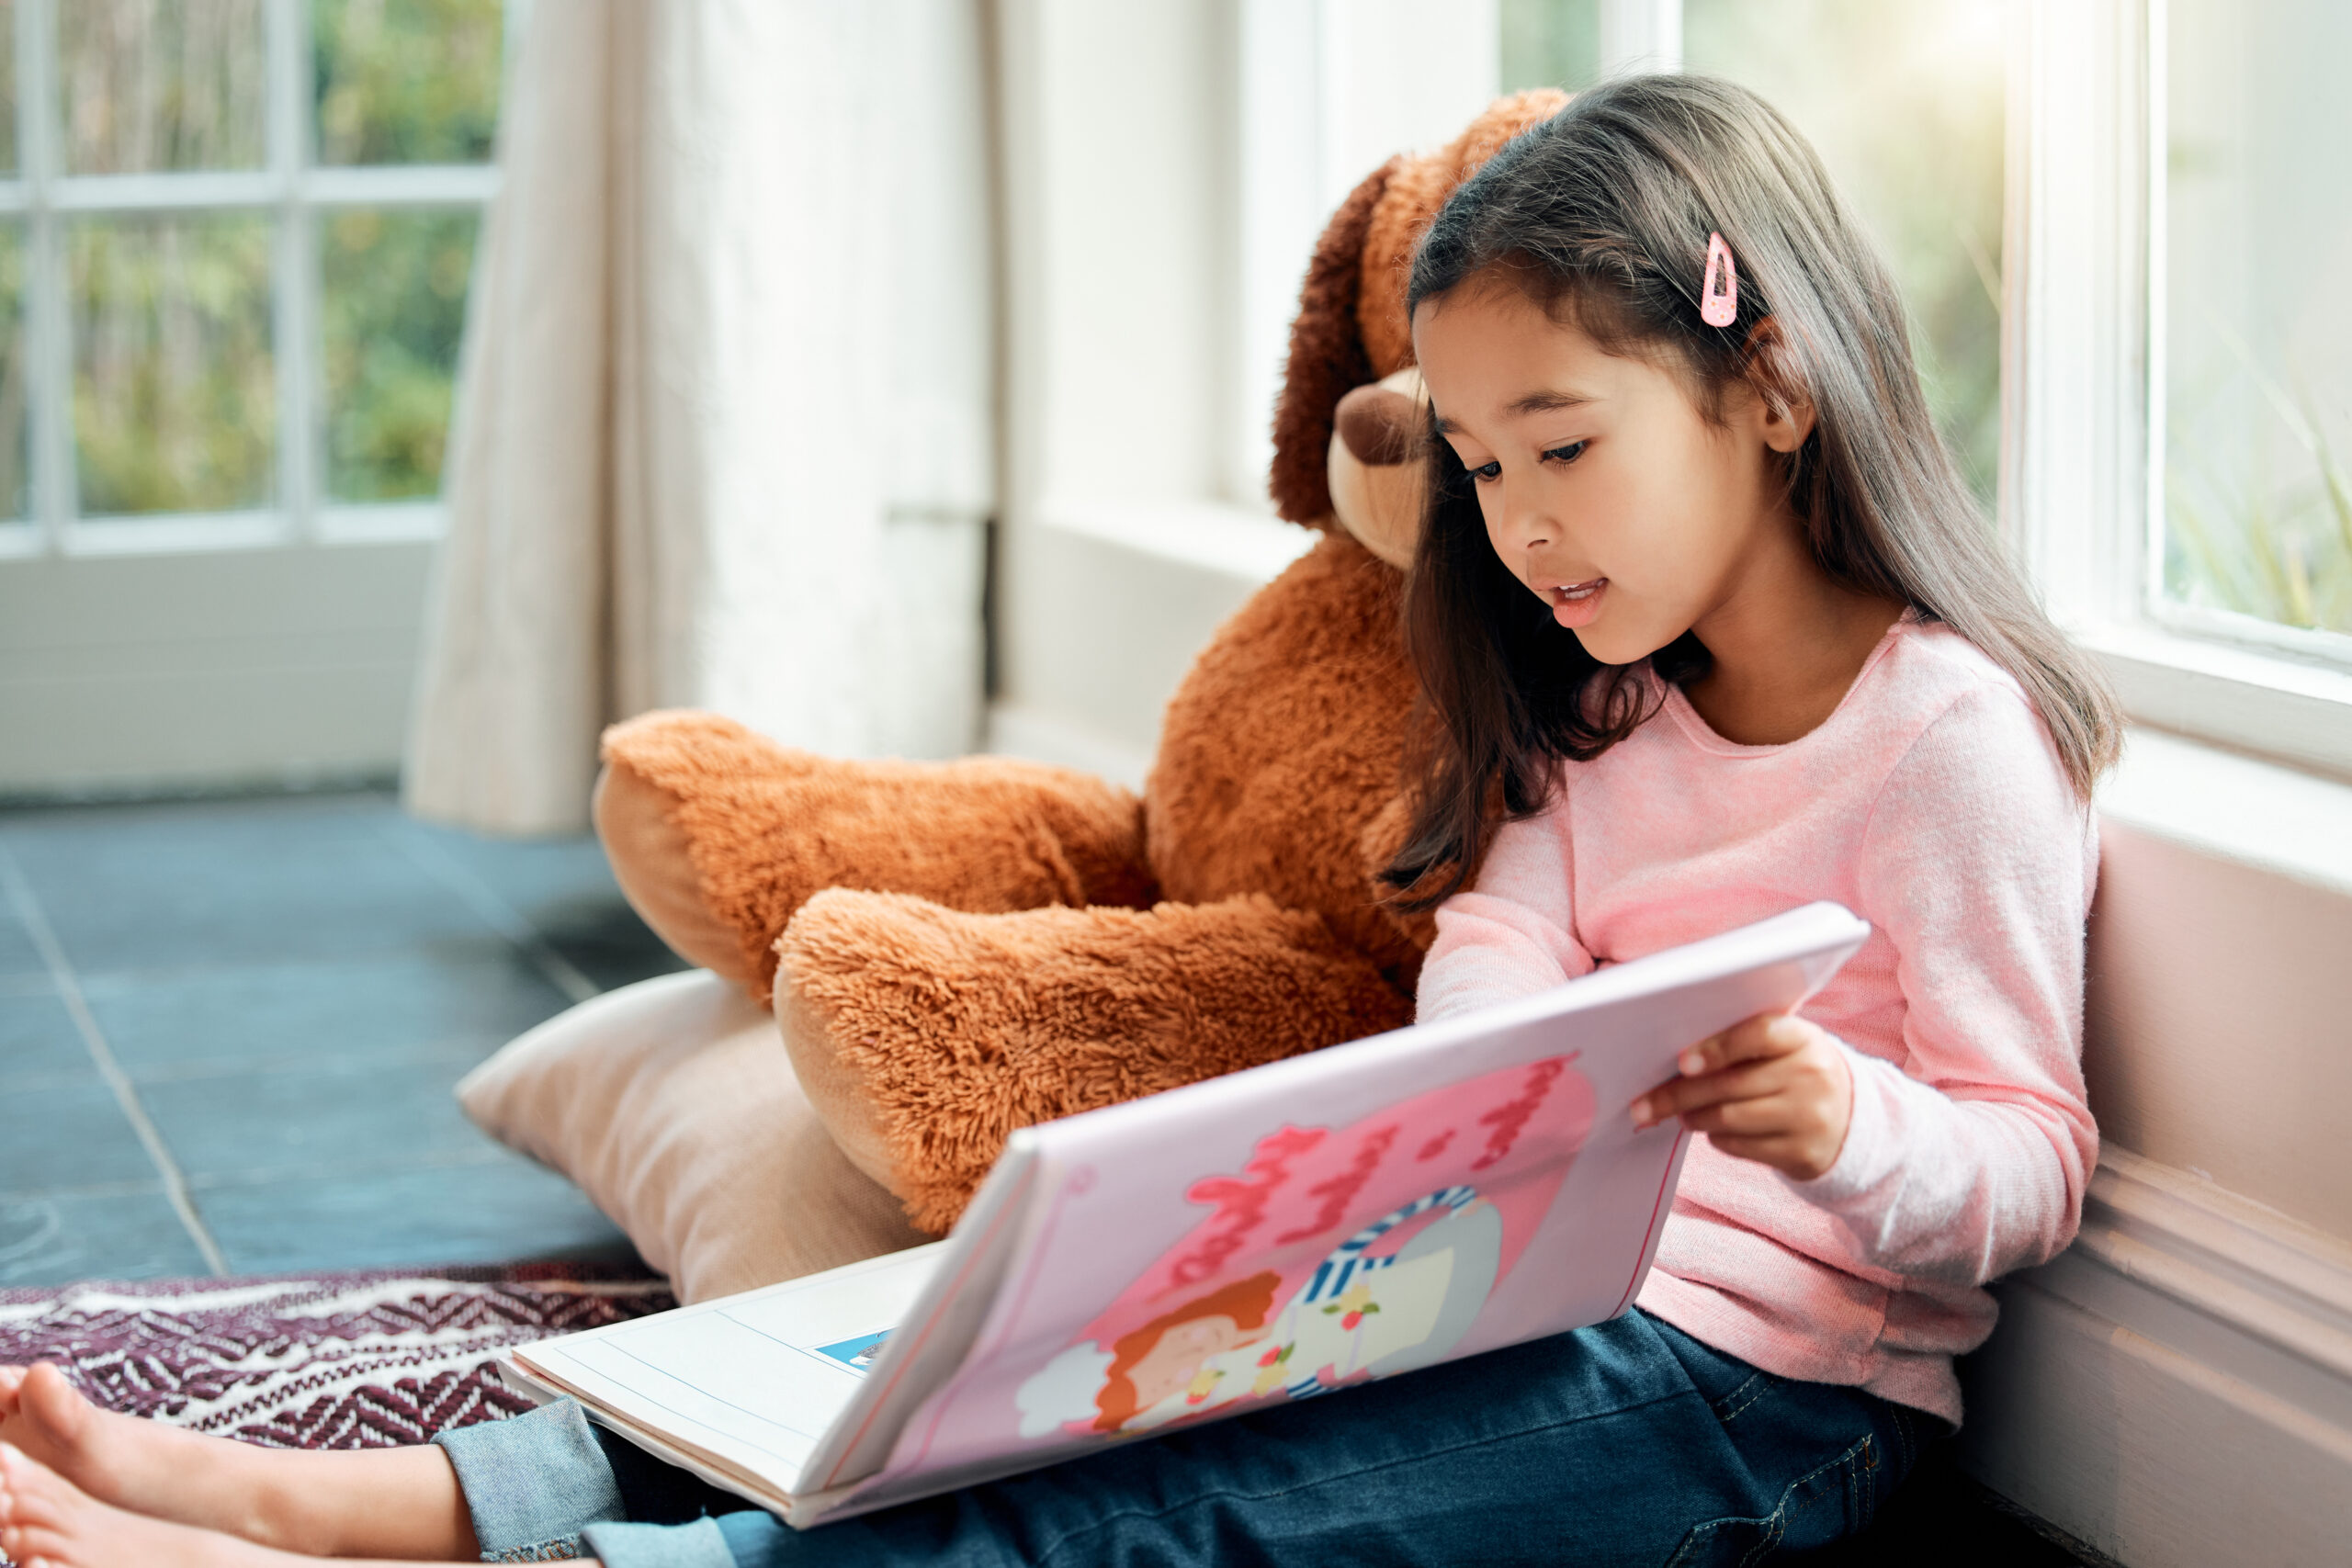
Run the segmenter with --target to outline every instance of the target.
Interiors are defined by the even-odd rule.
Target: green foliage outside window
[[[73,417],[82,512],[95,514],[224,510],[262,505],[272,498],[276,429],[276,372],[271,348],[270,223],[265,219],[236,215],[164,220],[91,219],[69,227],[65,244],[74,348]]]
[[[1976,0],[1683,0],[1684,68],[1734,79],[1759,92],[1810,140],[1890,266],[1911,316],[1914,358],[1947,446],[1989,517],[1998,471],[2003,175],[2003,8]],[[1503,85],[1586,86],[1599,69],[1598,0],[1502,0]]]
[[[68,174],[93,175],[259,168],[266,163],[267,95],[263,0],[64,0],[56,7],[63,165]]]
[[[2194,611],[2233,614],[2304,631],[2352,635],[2352,338],[2333,282],[2352,243],[2337,166],[2344,118],[2340,62],[2352,44],[2352,15],[2336,0],[2272,0],[2252,6],[2223,0],[2174,0],[2166,15],[2170,74],[2166,94],[2163,296],[2155,301],[2163,341],[2165,422],[2162,587],[2165,599]]]
[[[13,0],[0,0],[0,171],[14,175],[17,167],[16,113],[15,30]]]
[[[439,487],[477,222],[474,214],[357,209],[322,214],[319,222],[326,436],[325,492],[331,502],[379,502],[435,495]],[[492,155],[502,64],[503,9],[500,0],[312,0],[317,157],[322,164],[478,164]]]
[[[503,10],[501,0],[312,0],[311,19],[315,61],[318,161],[328,165],[483,163],[490,158],[497,107],[502,56]]]
[[[317,265],[322,500],[345,503],[433,497],[438,491],[478,218],[472,211],[329,208],[288,216],[266,211],[71,219],[62,233],[73,377],[71,419],[80,513],[96,515],[235,510],[274,502],[279,432],[273,263],[281,222],[310,225]],[[268,80],[265,0],[60,0],[56,61],[62,170],[73,175],[259,168],[266,164]],[[316,164],[334,166],[485,164],[492,154],[503,46],[503,0],[309,0],[314,117],[309,140]],[[0,229],[0,516],[24,513],[26,443],[22,228]],[[10,0],[0,0],[0,95],[17,92]],[[0,167],[14,161],[14,114],[0,111]]]
[[[1556,87],[1576,91],[1594,82],[1600,70],[1600,0],[1499,0],[1500,87],[1506,94],[1535,87]]]
[[[28,515],[27,453],[27,389],[23,328],[24,231],[20,225],[0,226],[0,517],[19,518]]]
[[[327,403],[327,492],[334,502],[371,502],[434,495],[438,489],[477,223],[475,215],[360,209],[329,214],[322,220],[324,361]]]

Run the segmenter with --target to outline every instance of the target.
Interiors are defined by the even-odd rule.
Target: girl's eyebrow
[[[1510,404],[1506,412],[1515,415],[1551,412],[1580,406],[1600,400],[1590,395],[1573,391],[1544,390],[1527,394]]]
[[[1515,417],[1569,409],[1594,403],[1601,400],[1589,394],[1560,390],[1541,390],[1523,395],[1507,406],[1505,412]],[[1460,425],[1440,414],[1435,420],[1435,433],[1442,437],[1460,433]]]

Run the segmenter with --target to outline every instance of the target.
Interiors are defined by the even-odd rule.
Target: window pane
[[[1500,84],[1505,93],[1538,86],[1563,87],[1574,91],[1590,84],[1599,74],[1600,28],[1600,0],[1501,0],[1499,10]]]
[[[24,233],[20,224],[0,225],[0,518],[17,519],[29,516],[29,491],[28,474],[27,362],[23,312]]]
[[[0,0],[0,172],[14,173],[17,167],[16,115],[15,0]]]
[[[271,500],[275,428],[275,377],[270,335],[270,222],[263,218],[237,216],[162,220],[91,220],[66,231],[74,367],[73,409],[81,511],[85,514],[220,510],[260,505]]]
[[[262,167],[266,161],[266,90],[262,0],[67,0],[57,7],[65,170],[72,175]]]
[[[1912,321],[1914,348],[1931,408],[1965,478],[1990,515],[1997,479],[2004,67],[2000,25],[2006,7],[1978,0],[1685,0],[1686,67],[1731,78],[1756,89],[1793,122],[1817,150],[1839,189],[1870,229],[1903,292]]]
[[[392,212],[361,209],[330,214],[322,222],[329,496],[335,501],[368,502],[437,494],[478,219],[474,214]]]
[[[319,162],[332,165],[424,163],[480,163],[489,161],[498,96],[503,35],[502,0],[312,0]]]
[[[2344,112],[2339,64],[2352,43],[2352,12],[2335,0],[2171,0],[2169,31],[2165,398],[2166,402],[2164,592],[2176,601],[2293,626],[2352,633],[2352,328],[2335,281],[2352,261],[2352,219],[2340,200]]]

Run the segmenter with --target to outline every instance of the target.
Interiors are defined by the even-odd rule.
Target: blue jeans
[[[1057,1565],[1062,1568],[1193,1564],[1746,1564],[1860,1531],[1944,1422],[1853,1388],[1792,1381],[1760,1371],[1637,1311],[1608,1323],[1351,1390],[1115,1447],[1024,1475],[798,1532],[588,1425],[571,1403],[443,1435],[489,1561],[547,1561],[578,1549],[614,1568],[812,1568],[818,1564]]]

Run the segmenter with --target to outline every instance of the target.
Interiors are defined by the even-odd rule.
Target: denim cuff
[[[589,1527],[627,1517],[613,1472],[576,1401],[563,1399],[514,1417],[444,1431],[432,1440],[447,1453],[466,1501],[485,1562],[566,1562],[582,1556],[582,1532]]]
[[[736,1561],[718,1521],[707,1516],[684,1524],[597,1523],[584,1530],[585,1548],[606,1568],[736,1568]]]

